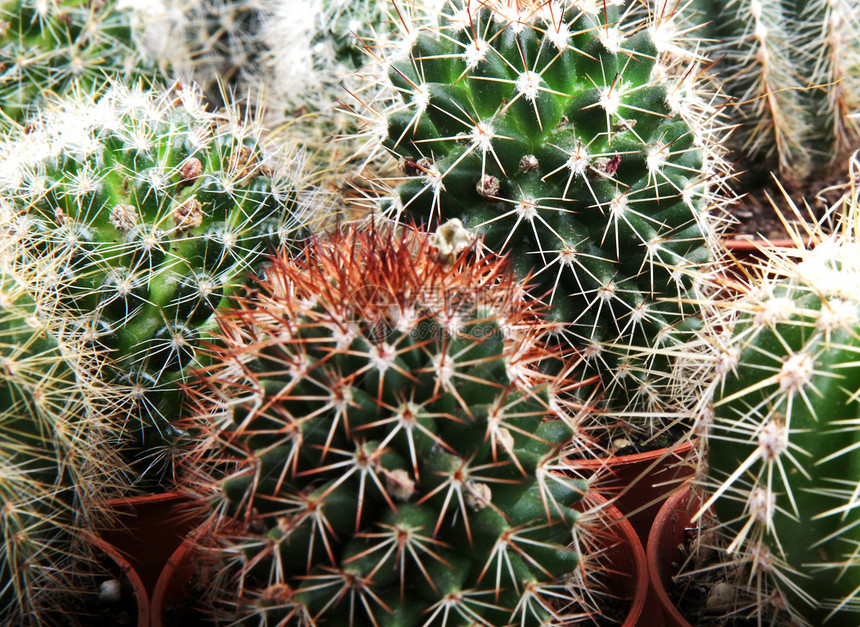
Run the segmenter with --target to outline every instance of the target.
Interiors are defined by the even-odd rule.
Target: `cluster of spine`
[[[394,190],[387,214],[432,222],[458,218],[495,252],[509,252],[519,273],[533,273],[540,293],[546,293],[556,319],[567,323],[565,333],[589,356],[592,369],[605,377],[605,407],[610,411],[653,416],[668,413],[674,354],[680,354],[696,324],[696,284],[708,257],[716,227],[709,213],[709,187],[721,176],[699,144],[703,136],[686,121],[690,92],[662,79],[654,64],[658,53],[647,29],[625,30],[623,11],[614,3],[574,2],[462,2],[450,0],[432,20],[414,20],[401,40],[392,44],[388,75],[400,96],[397,107],[380,107],[387,149],[399,159],[405,181]]]
[[[677,24],[677,31],[688,39],[678,47],[689,50],[691,43],[713,60],[716,79],[722,89],[732,100],[727,112],[738,127],[731,144],[745,160],[743,166],[758,172],[774,169],[787,179],[801,179],[825,168],[843,165],[860,140],[857,114],[860,101],[860,5],[856,0],[800,0],[789,2],[774,0],[738,0],[728,3],[711,0],[689,0],[682,2],[655,0],[655,11],[664,22]]]
[[[265,151],[258,126],[234,112],[215,115],[204,110],[196,92],[188,89],[153,92],[113,85],[95,102],[89,97],[68,97],[30,122],[28,129],[6,137],[0,167],[0,189],[21,243],[16,266],[44,268],[39,293],[58,299],[63,315],[76,320],[82,337],[100,352],[105,364],[101,377],[126,391],[128,423],[129,433],[142,429],[167,433],[178,402],[168,393],[195,359],[198,345],[214,314],[265,260],[265,254],[288,242],[296,225],[297,161]]]
[[[489,256],[476,260],[473,249],[458,253],[457,229],[450,226],[436,235],[345,231],[312,242],[297,259],[277,258],[250,300],[221,317],[213,365],[200,372],[189,430],[200,432],[199,447],[186,458],[190,487],[213,505],[213,538],[232,568],[222,571],[220,604],[238,621],[274,625],[556,625],[587,616],[589,607],[582,589],[596,574],[595,556],[586,552],[587,520],[570,507],[581,501],[586,485],[563,474],[563,452],[586,445],[584,419],[588,410],[568,398],[581,383],[537,367],[552,361],[564,372],[565,355],[546,344],[548,326],[502,262]]]
[[[261,35],[268,15],[278,3],[273,0],[164,0],[164,11],[152,12],[148,18],[154,30],[172,33],[172,40],[163,42],[167,47],[166,54],[177,72],[198,84],[212,101],[223,105],[250,95],[243,91],[250,89],[257,90],[262,88],[249,82],[249,77],[253,76],[265,50]],[[299,42],[281,42],[287,50]]]
[[[86,90],[97,90],[108,75],[127,82],[144,79],[152,80],[155,75],[153,64],[136,47],[132,25],[134,10],[114,1],[75,0],[60,2],[56,0],[4,0],[0,5],[0,102],[4,118],[2,126],[9,127],[13,122],[22,123],[51,96],[62,95],[74,86]]]
[[[727,536],[729,558],[743,564],[744,584],[759,591],[759,616],[771,616],[795,625],[856,626],[860,612],[860,487],[857,474],[860,467],[860,403],[860,293],[857,288],[860,271],[858,219],[860,215],[860,191],[852,187],[841,209],[845,214],[840,228],[831,236],[816,228],[809,233],[820,242],[812,249],[769,251],[770,259],[747,294],[727,308],[738,318],[716,369],[720,374],[713,405],[715,414],[708,437],[709,476],[705,486],[712,495],[702,510],[712,505]]]

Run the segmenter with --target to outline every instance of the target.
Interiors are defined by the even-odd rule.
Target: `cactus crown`
[[[768,251],[769,262],[756,277],[754,287],[728,309],[738,316],[733,333],[725,342],[714,404],[715,418],[709,435],[710,499],[728,534],[729,551],[751,564],[750,575],[757,579],[762,604],[787,608],[796,625],[854,625],[858,621],[860,572],[856,558],[860,540],[858,533],[857,482],[860,375],[860,293],[856,290],[860,261],[857,254],[860,197],[854,183],[834,213],[845,212],[840,227],[832,236],[816,226],[797,231],[798,249]],[[810,251],[802,247],[800,234],[819,240]]]
[[[560,355],[542,344],[548,328],[501,262],[493,258],[474,259],[471,252],[442,256],[434,246],[446,236],[346,232],[313,243],[299,260],[276,259],[254,298],[220,319],[222,348],[216,350],[213,365],[200,374],[198,423],[210,436],[191,459],[198,490],[218,495],[216,510],[238,516],[239,526],[222,534],[239,571],[239,597],[229,594],[242,615],[273,624],[284,619],[288,624],[457,624],[466,619],[485,625],[556,623],[583,611],[574,585],[581,557],[573,540],[583,528],[571,506],[580,500],[585,485],[560,473],[565,449],[582,445],[584,411],[567,397],[580,383],[540,371],[535,364]],[[199,460],[207,459],[229,476],[214,485]]]
[[[705,259],[714,227],[705,209],[706,179],[713,175],[697,143],[697,131],[681,118],[687,92],[673,83],[654,78],[657,51],[646,29],[627,31],[619,2],[450,2],[432,20],[416,18],[389,54],[389,78],[400,95],[399,104],[382,110],[386,131],[384,145],[397,157],[408,180],[396,188],[387,211],[428,220],[458,218],[494,251],[510,251],[518,272],[532,274],[553,305],[553,318],[567,323],[565,334],[589,356],[594,371],[606,375],[604,403],[609,410],[659,414],[667,409],[660,379],[673,368],[666,356],[687,340],[694,308],[680,304],[691,294],[691,270]]]

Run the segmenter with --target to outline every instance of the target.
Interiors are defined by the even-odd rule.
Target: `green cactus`
[[[189,414],[204,435],[201,446],[188,457],[192,489],[209,499],[216,522],[226,513],[235,519],[214,541],[232,563],[226,599],[241,620],[260,624],[317,625],[450,625],[473,621],[482,625],[554,625],[587,610],[575,586],[583,563],[595,563],[574,540],[584,540],[587,527],[571,507],[581,499],[586,484],[561,473],[563,450],[583,445],[584,408],[571,403],[566,394],[581,383],[537,370],[537,360],[563,357],[543,344],[548,327],[503,264],[489,256],[475,262],[470,251],[455,253],[458,229],[451,227],[432,237],[417,232],[399,235],[346,231],[312,243],[296,261],[278,257],[253,299],[220,318],[222,344],[211,367],[200,373],[198,407]]]
[[[812,249],[769,250],[770,263],[755,275],[755,284],[739,301],[726,306],[738,318],[717,367],[721,375],[713,403],[715,415],[708,437],[709,477],[706,484],[712,495],[703,509],[713,505],[727,536],[732,559],[749,565],[743,575],[760,594],[760,612],[773,614],[783,607],[782,617],[796,625],[854,626],[860,619],[860,508],[860,459],[858,438],[860,419],[860,308],[858,243],[859,196],[855,188],[845,201],[845,221],[833,236],[811,226],[809,232],[820,242]]]
[[[77,624],[72,616],[81,610],[77,601],[97,589],[92,577],[95,564],[78,538],[81,531],[93,528],[104,518],[104,498],[116,495],[120,480],[127,471],[110,446],[120,432],[106,411],[112,399],[96,382],[86,380],[87,368],[97,360],[94,351],[82,342],[71,326],[58,322],[45,299],[36,306],[26,285],[38,278],[36,271],[26,275],[4,273],[0,275],[0,503],[0,623],[6,625]],[[4,254],[11,237],[3,237]]]
[[[255,74],[265,50],[261,37],[261,31],[271,10],[276,3],[270,0],[166,0],[166,11],[151,11],[144,19],[150,26],[150,32],[155,31],[153,38],[160,42],[160,53],[169,59],[169,65],[202,88],[208,100],[222,106],[249,95],[246,90],[258,91],[260,87],[248,79]]]
[[[590,356],[592,372],[603,374],[606,410],[656,418],[672,412],[665,386],[670,384],[674,358],[696,325],[693,289],[717,227],[706,211],[707,185],[719,179],[717,164],[702,162],[707,153],[698,146],[699,130],[681,118],[691,109],[683,89],[671,82],[654,79],[656,50],[646,30],[627,32],[617,3],[516,3],[501,1],[485,3],[447,2],[437,27],[422,26],[419,18],[394,49],[388,77],[401,94],[400,105],[381,111],[387,128],[386,148],[398,157],[408,181],[397,186],[388,214],[432,221],[456,218],[482,236],[489,250],[510,253],[519,273],[531,272],[553,306],[553,317],[567,323],[566,334]]]
[[[722,89],[734,102],[727,108],[728,116],[738,128],[730,144],[743,159],[741,166],[761,175],[776,169],[782,178],[797,180],[820,173],[827,168],[842,168],[851,153],[860,146],[860,131],[857,114],[860,109],[860,21],[857,0],[739,0],[729,3],[712,0],[655,0],[653,13],[662,21],[678,23],[676,31],[689,39],[678,47],[689,51],[694,46],[713,60],[716,79]]]
[[[345,69],[357,69],[366,63],[366,58],[362,53],[362,45],[369,42],[370,38],[377,38],[385,34],[391,21],[388,11],[394,7],[386,0],[324,0],[319,18],[321,32],[315,37],[315,41],[331,47],[338,64]]]
[[[169,420],[175,416],[178,402],[171,393],[192,361],[214,311],[226,305],[235,291],[277,246],[287,242],[296,226],[297,159],[291,161],[263,148],[260,127],[234,113],[212,114],[203,109],[196,93],[190,90],[152,92],[115,85],[96,101],[72,96],[31,122],[29,130],[9,136],[0,166],[0,189],[26,230],[20,264],[47,264],[53,271],[44,283],[55,291],[64,315],[77,319],[89,341],[98,347],[105,363],[103,377],[128,392],[122,413],[129,416],[128,432],[144,429],[142,436],[158,439],[170,433]]]
[[[152,80],[156,74],[154,63],[137,50],[132,27],[133,9],[120,7],[116,1],[66,0],[4,0],[0,5],[0,101],[3,113],[10,121],[22,123],[50,96],[63,96],[74,84],[86,90],[96,89],[109,77],[127,81],[143,79]]]

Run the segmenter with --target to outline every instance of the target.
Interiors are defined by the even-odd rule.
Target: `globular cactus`
[[[126,81],[155,79],[156,73],[155,62],[137,49],[133,27],[134,9],[112,0],[46,0],[4,0],[0,6],[0,107],[6,120],[2,125],[8,127],[10,122],[22,123],[51,95],[62,95],[75,85],[85,89],[95,89],[110,77]]]
[[[732,335],[724,344],[713,406],[715,415],[707,438],[709,470],[706,486],[711,495],[703,509],[713,505],[727,539],[731,561],[744,564],[744,583],[759,592],[759,615],[765,623],[775,616],[797,625],[854,626],[860,619],[860,509],[857,504],[860,493],[858,426],[860,383],[860,297],[858,290],[860,197],[854,183],[842,209],[845,218],[832,236],[817,228],[797,232],[798,249],[769,250],[766,265],[747,294],[725,307],[737,317]],[[812,235],[818,242],[811,251],[802,247],[800,235]]]
[[[653,11],[658,20],[677,23],[676,32],[688,39],[678,47],[690,51],[693,47],[713,60],[713,70],[720,87],[733,101],[725,110],[737,129],[729,144],[743,160],[742,167],[761,174],[774,169],[785,179],[799,180],[831,168],[843,169],[850,155],[860,144],[860,127],[857,114],[860,109],[860,6],[856,0],[799,0],[788,2],[773,0],[738,0],[728,3],[711,0],[656,0]]]
[[[654,68],[657,51],[646,29],[626,30],[620,3],[573,2],[451,2],[435,18],[439,26],[426,26],[428,19],[417,19],[401,41],[393,43],[388,75],[401,97],[399,106],[380,109],[386,148],[399,158],[405,182],[396,187],[387,214],[432,221],[458,218],[494,251],[510,253],[519,273],[533,273],[540,293],[546,293],[556,319],[567,323],[565,334],[590,357],[592,372],[604,375],[604,407],[611,413],[656,417],[673,413],[666,390],[675,359],[696,325],[695,285],[708,258],[717,223],[709,214],[709,187],[721,179],[720,169],[699,146],[699,132],[682,117],[689,105],[673,82],[664,82]]]
[[[538,361],[564,363],[563,354],[545,345],[548,327],[503,263],[491,257],[476,260],[452,224],[436,235],[344,231],[312,243],[298,259],[277,258],[252,297],[233,312],[222,314],[213,364],[201,373],[191,422],[202,431],[199,448],[187,457],[191,489],[209,499],[213,513],[214,543],[232,566],[223,570],[224,605],[237,620],[260,625],[454,625],[553,625],[589,615],[589,600],[582,589],[599,574],[598,557],[587,550],[588,524],[570,507],[580,501],[586,485],[562,473],[565,450],[581,450],[590,437],[585,427],[588,407],[572,403],[567,395],[582,383],[538,369]]]
[[[99,349],[104,361],[103,378],[126,391],[129,434],[144,429],[142,436],[157,438],[168,434],[178,402],[170,393],[196,355],[198,345],[214,312],[225,304],[270,251],[287,242],[297,226],[297,169],[301,161],[269,151],[262,145],[262,128],[234,112],[215,114],[205,111],[196,92],[189,88],[165,91],[146,91],[115,84],[95,101],[88,96],[68,97],[32,120],[27,130],[9,135],[0,165],[0,189],[23,230],[19,265],[40,264],[53,271],[41,281],[45,291],[54,293],[64,316],[77,320],[85,338]]]
[[[249,77],[254,75],[265,49],[261,35],[267,16],[277,3],[272,0],[163,0],[158,7],[145,5],[138,10],[144,32],[149,33],[149,53],[166,58],[170,67],[184,80],[192,81],[200,86],[209,101],[223,105],[248,96],[247,90],[259,91],[260,86],[252,83]]]

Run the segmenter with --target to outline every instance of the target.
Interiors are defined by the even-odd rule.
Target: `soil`
[[[689,428],[682,425],[675,425],[661,432],[656,436],[648,439],[643,442],[633,442],[611,451],[613,456],[623,456],[636,454],[658,450],[670,447],[683,440],[689,434]]]
[[[82,592],[74,597],[66,599],[63,604],[63,617],[57,617],[58,624],[80,627],[136,627],[138,620],[138,606],[133,586],[123,574],[121,567],[106,557],[99,559],[99,569],[97,574],[85,577],[81,583]],[[102,583],[112,579],[120,583],[120,599],[113,601],[105,600],[99,593],[99,587]]]
[[[735,582],[749,582],[749,576],[745,568],[729,561],[724,549],[726,543],[714,531],[701,533],[698,529],[690,528],[678,562],[672,562],[673,573],[671,586],[667,591],[679,612],[694,627],[759,627],[763,624],[772,627],[789,627],[793,624],[786,613],[773,608],[771,604],[766,605],[765,612],[761,617],[752,613],[760,608],[753,589]]]

